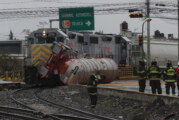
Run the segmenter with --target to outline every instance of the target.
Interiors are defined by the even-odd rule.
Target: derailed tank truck
[[[28,37],[27,40],[28,41],[27,48],[27,56],[25,60],[25,82],[28,84],[48,85],[65,84],[86,84],[88,83],[88,79],[91,74],[96,71],[97,71],[101,72],[99,73],[105,75],[105,79],[101,82],[106,83],[107,83],[112,81],[116,79],[117,75],[117,65],[112,59],[108,58],[93,58],[87,57],[89,58],[81,57],[78,53],[78,51],[73,50],[73,49],[65,44],[67,40],[69,40],[66,34],[60,30],[52,28],[48,29],[40,29],[31,33]]]

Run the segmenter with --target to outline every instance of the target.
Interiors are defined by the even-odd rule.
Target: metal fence
[[[23,81],[24,67],[24,61],[23,59],[19,59],[18,57],[11,56],[3,54],[3,56],[1,53],[0,58],[0,80],[6,80],[19,82]]]

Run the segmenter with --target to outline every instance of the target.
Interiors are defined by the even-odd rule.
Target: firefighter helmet
[[[171,67],[172,66],[172,62],[169,60],[168,59],[167,66],[167,67]]]
[[[154,59],[151,63],[151,65],[157,65],[157,61],[155,60]]]

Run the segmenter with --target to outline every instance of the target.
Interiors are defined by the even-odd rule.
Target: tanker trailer
[[[99,71],[100,74],[105,76],[105,78],[102,82],[101,80],[102,83],[107,83],[111,82],[116,79],[117,73],[117,66],[115,62],[111,59],[107,58],[83,58],[79,59],[73,59],[69,60],[64,63],[64,66],[68,66],[64,73],[60,73],[60,77],[61,81],[65,84],[87,84],[89,79],[90,75],[96,71]]]
[[[54,43],[52,47],[52,52],[48,60],[45,64],[39,64],[36,66],[38,75],[38,82],[36,83],[49,84],[55,84],[59,83],[68,84],[87,84],[88,82],[89,77],[93,72],[97,71],[105,76],[105,79],[101,82],[106,83],[111,82],[117,78],[117,65],[112,59],[108,58],[78,58],[78,53],[68,46],[60,42],[59,43],[55,42]]]

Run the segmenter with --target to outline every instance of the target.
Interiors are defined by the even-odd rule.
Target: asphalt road
[[[114,81],[108,84],[100,84],[99,87],[101,86],[102,87],[114,88],[119,89],[127,90],[136,91],[138,92],[139,91],[138,80],[118,80]],[[145,93],[151,93],[151,88],[149,84],[149,80],[147,80],[146,85]],[[166,95],[165,82],[161,81],[162,93],[164,95]],[[175,93],[176,91],[176,96],[178,95],[178,91],[176,86]],[[171,88],[170,91],[170,95],[172,95],[171,92]]]

